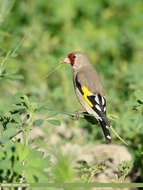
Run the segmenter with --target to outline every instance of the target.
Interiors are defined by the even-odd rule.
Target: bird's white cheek
[[[73,69],[77,71],[81,68],[80,65],[81,64],[75,63],[72,67]]]
[[[77,70],[77,68],[75,64],[73,65],[72,66],[73,70]]]

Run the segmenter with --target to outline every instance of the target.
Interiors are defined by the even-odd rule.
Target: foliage
[[[15,0],[0,0],[0,147],[0,182],[19,182],[21,179],[24,182],[41,182],[46,180],[62,182],[67,181],[76,181],[75,173],[69,168],[70,158],[62,155],[56,155],[57,161],[54,165],[50,165],[51,162],[49,156],[43,154],[41,150],[43,147],[49,154],[49,151],[44,140],[37,137],[33,140],[30,140],[31,130],[41,126],[48,140],[52,134],[50,126],[58,127],[64,121],[72,131],[74,127],[81,128],[87,132],[86,138],[81,143],[81,138],[77,139],[81,144],[91,142],[97,144],[105,142],[101,131],[96,125],[89,125],[84,119],[76,122],[65,116],[63,113],[77,111],[80,107],[77,101],[72,86],[72,72],[69,66],[59,68],[54,72],[57,67],[60,60],[70,52],[80,50],[85,52],[100,74],[104,84],[107,100],[107,108],[108,114],[112,120],[112,126],[117,132],[129,145],[128,147],[134,158],[133,170],[137,176],[136,180],[143,181],[143,145],[142,141],[143,137],[143,73],[142,55],[143,47],[142,39],[143,35],[142,17],[143,2],[140,0],[133,1],[123,0],[118,1],[110,0],[78,0],[74,1],[70,0],[55,0],[51,1],[43,0],[25,0],[21,1]],[[102,168],[95,167],[96,169],[91,166],[87,173],[90,174],[85,178],[84,172],[80,175],[88,181],[93,173]],[[126,163],[127,167],[119,166],[123,181],[128,173],[128,164]],[[114,135],[113,137],[113,143],[121,143]],[[46,172],[44,168],[49,168],[54,173]],[[66,144],[68,140],[62,138],[61,142]],[[62,158],[65,159],[65,165],[62,165]],[[18,135],[22,135],[19,139]]]
[[[80,178],[85,182],[92,182],[94,177],[95,177],[96,174],[100,173],[106,169],[106,166],[102,163],[101,165],[101,163],[97,165],[93,166],[90,166],[86,161],[82,161],[82,162],[78,164],[80,165],[76,168],[78,172],[78,175],[80,175]]]
[[[124,181],[126,176],[128,175],[132,167],[132,164],[134,163],[130,162],[124,161],[120,163],[118,167],[119,171],[120,171],[120,175],[119,179],[120,181]]]
[[[30,102],[27,96],[21,96],[22,97],[16,96],[17,103],[10,105],[1,105],[0,115],[1,133],[0,139],[1,149],[0,155],[1,167],[0,178],[1,182],[20,182],[22,177],[22,182],[34,182],[43,181],[43,182],[47,180],[48,174],[44,170],[50,166],[50,161],[49,157],[44,157],[44,153],[35,149],[32,149],[30,146],[31,143],[29,138],[31,127],[32,129],[34,123],[38,121],[34,119],[34,115],[38,107],[35,103]],[[23,137],[23,144],[20,138],[13,138],[21,133]],[[38,123],[38,125],[42,123]]]

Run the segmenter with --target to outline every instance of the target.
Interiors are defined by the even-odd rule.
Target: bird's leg
[[[79,119],[79,115],[82,113],[88,113],[84,110],[77,110],[75,113],[75,119],[78,120]]]

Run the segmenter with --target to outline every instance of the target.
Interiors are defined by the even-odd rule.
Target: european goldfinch
[[[73,80],[75,91],[76,94],[79,101],[85,110],[90,114],[95,117],[102,127],[105,138],[109,141],[111,141],[111,137],[109,131],[110,123],[106,116],[106,100],[105,98],[103,86],[100,78],[98,74],[94,68],[90,63],[87,56],[84,53],[80,52],[75,52],[68,54],[68,56],[61,62],[64,63],[70,63],[72,67],[73,71]]]

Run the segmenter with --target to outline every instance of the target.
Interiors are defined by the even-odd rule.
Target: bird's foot
[[[81,113],[88,113],[84,110],[77,110],[75,113],[75,115],[74,119],[78,120]]]

